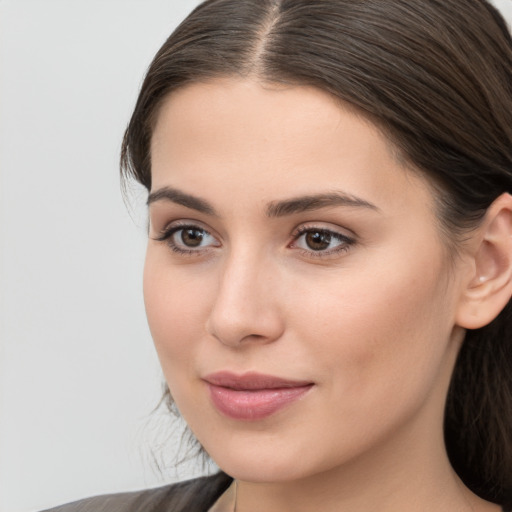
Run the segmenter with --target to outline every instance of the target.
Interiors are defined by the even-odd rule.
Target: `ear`
[[[459,326],[468,329],[477,329],[490,323],[504,308],[512,296],[512,198],[510,194],[504,193],[495,200],[488,209],[482,223],[477,229],[472,237],[469,272],[465,281],[462,292],[462,296],[457,309],[456,322]]]

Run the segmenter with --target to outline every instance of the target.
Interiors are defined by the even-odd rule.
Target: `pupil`
[[[317,232],[311,232],[306,235],[306,242],[309,248],[316,251],[323,250],[329,247],[331,240],[331,236],[329,233]]]
[[[204,237],[204,235],[202,231],[194,229],[184,229],[181,234],[181,238],[184,244],[190,247],[196,247],[200,245]]]

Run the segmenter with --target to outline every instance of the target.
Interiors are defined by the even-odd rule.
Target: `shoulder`
[[[180,512],[206,512],[209,508],[231,483],[232,479],[223,473],[218,473],[209,477],[203,477],[149,490],[105,495],[89,498],[50,509],[43,512]]]

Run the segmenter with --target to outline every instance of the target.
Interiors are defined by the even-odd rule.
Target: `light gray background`
[[[151,58],[175,25],[199,2],[191,0],[0,0],[0,439],[0,512],[29,512],[89,495],[153,486],[200,471],[195,465],[184,467],[181,472],[165,471],[165,481],[154,471],[148,447],[162,441],[157,419],[150,414],[160,395],[161,375],[144,317],[141,284],[145,239],[144,193],[132,190],[132,209],[129,213],[121,197],[117,169],[120,141],[145,70]],[[512,0],[497,0],[497,4],[512,21]]]

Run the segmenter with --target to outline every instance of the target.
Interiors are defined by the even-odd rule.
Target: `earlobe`
[[[487,212],[481,225],[475,232],[474,238],[475,242],[472,252],[472,259],[471,272],[466,282],[457,313],[456,323],[460,326],[469,329],[477,329],[490,323],[501,311],[509,301],[512,295],[512,196],[505,192],[493,202]]]

